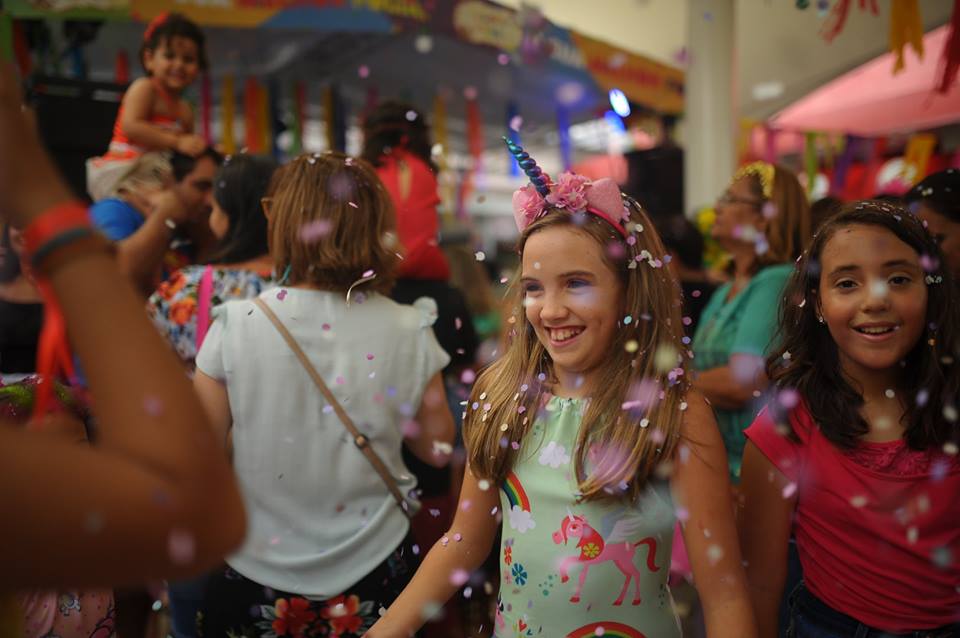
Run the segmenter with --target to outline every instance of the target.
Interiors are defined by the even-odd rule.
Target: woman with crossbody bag
[[[214,310],[214,320],[196,360],[195,387],[222,440],[232,437],[234,465],[249,514],[249,532],[245,543],[208,585],[197,624],[203,636],[246,635],[361,636],[400,592],[417,565],[419,550],[409,539],[409,517],[417,506],[410,494],[417,484],[400,457],[404,442],[417,457],[438,466],[446,464],[454,433],[440,372],[449,360],[430,330],[436,314],[433,302],[424,298],[411,307],[397,304],[384,295],[392,284],[396,262],[393,212],[386,192],[367,163],[336,153],[302,156],[277,171],[264,205],[269,222],[271,252],[277,272],[286,273],[285,283],[250,300],[228,302]]]

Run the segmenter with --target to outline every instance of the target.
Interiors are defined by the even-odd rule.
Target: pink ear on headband
[[[619,187],[615,181],[609,178],[602,178],[592,182],[591,186],[585,190],[589,211],[603,218],[612,225],[626,238],[627,234],[620,221],[626,217],[624,206]]]
[[[564,209],[573,212],[588,212],[601,218],[612,226],[625,238],[629,235],[620,221],[625,218],[625,211],[618,185],[611,178],[602,178],[592,182],[585,177],[568,172],[560,175],[558,182],[549,184],[550,191],[546,198],[542,197],[533,185],[527,185],[514,192],[512,200],[515,219],[518,228],[521,232],[531,223],[546,213],[551,207]]]

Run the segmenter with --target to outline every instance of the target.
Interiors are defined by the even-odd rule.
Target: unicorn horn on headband
[[[552,207],[565,210],[569,213],[587,212],[604,220],[617,231],[625,240],[629,234],[621,221],[626,221],[629,217],[623,202],[619,187],[615,181],[609,178],[594,180],[569,172],[562,173],[555,183],[550,183],[549,178],[523,148],[508,138],[503,137],[508,148],[528,177],[534,189],[527,185],[514,192],[512,199],[513,211],[518,230],[523,232],[525,228],[548,212]]]
[[[538,192],[542,197],[546,197],[550,192],[547,182],[547,178],[531,156],[519,145],[515,143],[507,137],[502,137],[512,155],[515,157],[520,167],[528,177]]]

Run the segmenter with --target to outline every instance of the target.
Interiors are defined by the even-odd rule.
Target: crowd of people
[[[405,103],[386,101],[366,115],[361,158],[338,153],[304,154],[285,163],[244,153],[224,157],[195,134],[183,91],[206,65],[203,33],[182,16],[165,14],[148,26],[140,59],[147,75],[128,88],[107,154],[88,163],[91,207],[71,195],[42,148],[12,68],[0,67],[0,213],[4,246],[0,287],[0,493],[12,513],[0,532],[0,636],[149,637],[146,616],[155,597],[167,601],[172,636],[336,637],[341,638],[604,636],[667,638],[683,635],[671,589],[693,588],[697,619],[683,619],[684,632],[713,638],[960,637],[960,298],[960,170],[949,169],[922,180],[902,198],[811,204],[792,171],[763,161],[743,166],[718,198],[711,237],[730,258],[714,273],[703,268],[703,236],[683,218],[652,218],[610,178],[592,180],[567,172],[549,178],[521,146],[507,144],[530,182],[512,195],[520,263],[501,304],[469,249],[440,245],[436,168],[424,114]]]

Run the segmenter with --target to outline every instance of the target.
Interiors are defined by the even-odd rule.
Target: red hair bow
[[[157,28],[167,21],[170,15],[170,13],[166,11],[159,14],[150,21],[144,33],[144,41],[149,43],[153,36],[153,35]]]

